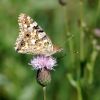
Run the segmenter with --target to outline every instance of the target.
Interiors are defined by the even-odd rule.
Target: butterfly
[[[42,55],[49,56],[55,54],[56,52],[60,52],[62,49],[54,45],[53,44],[51,40],[43,30],[37,23],[36,21],[32,21],[34,20],[29,16],[23,13],[21,13],[18,18],[19,29],[20,29],[19,35],[16,41],[15,45],[15,49],[18,53],[29,54],[38,55]]]

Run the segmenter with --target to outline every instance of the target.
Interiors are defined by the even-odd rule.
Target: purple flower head
[[[34,59],[32,59],[30,64],[32,65],[34,69],[38,70],[39,69],[45,68],[49,70],[52,70],[54,65],[55,67],[56,65],[56,59],[51,56],[38,55],[38,56],[32,58]]]
[[[95,36],[100,37],[100,29],[99,28],[95,28],[97,29],[94,29],[94,32]]]

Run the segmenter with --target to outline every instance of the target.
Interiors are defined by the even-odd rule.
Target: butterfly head
[[[58,53],[56,52],[61,52],[63,49],[57,46],[54,46],[53,49],[53,54]]]

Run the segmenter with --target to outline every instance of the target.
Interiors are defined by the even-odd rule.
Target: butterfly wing
[[[53,53],[53,45],[50,39],[42,29],[40,26],[37,26],[39,25],[28,16],[25,14],[20,14],[18,18],[19,28],[20,28],[20,32],[15,44],[15,50],[19,52],[20,53],[36,54],[40,54],[49,55]]]

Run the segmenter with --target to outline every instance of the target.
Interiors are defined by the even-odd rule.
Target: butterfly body
[[[31,17],[30,17],[25,14],[20,14],[18,18],[19,28],[20,28],[20,32],[15,44],[15,49],[18,53],[38,55],[38,54],[40,55],[44,55],[49,56],[59,51],[61,51],[61,49],[53,45],[50,39],[40,26],[38,26],[38,24],[34,21],[33,21]]]

